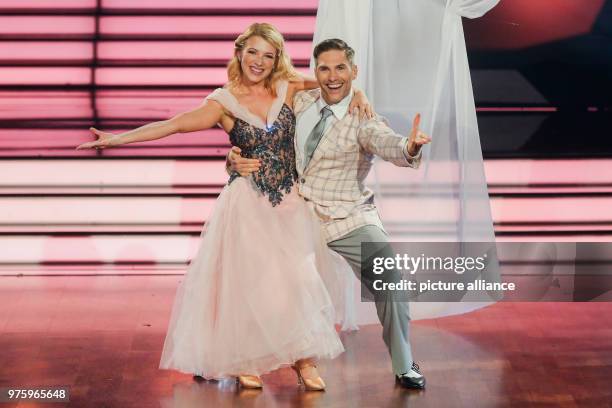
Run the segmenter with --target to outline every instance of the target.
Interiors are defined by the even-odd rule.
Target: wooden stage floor
[[[71,391],[70,407],[164,407],[190,408],[195,407],[434,407],[612,407],[612,303],[503,303],[464,315],[417,322],[413,323],[412,342],[415,356],[428,379],[428,388],[423,392],[405,390],[395,386],[388,357],[377,325],[365,326],[359,331],[342,335],[347,351],[336,360],[322,362],[321,368],[329,389],[323,393],[305,392],[297,387],[293,371],[285,368],[264,377],[264,391],[239,391],[231,381],[197,383],[188,375],[157,369],[174,293],[181,276],[121,276],[47,277],[0,277],[0,386],[19,386],[67,385]],[[0,403],[0,407],[61,407],[60,403],[22,403]]]

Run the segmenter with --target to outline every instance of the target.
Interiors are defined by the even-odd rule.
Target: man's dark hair
[[[353,61],[355,52],[346,42],[340,39],[335,38],[333,39],[327,39],[317,44],[313,51],[313,55],[316,62],[320,54],[327,51],[331,50],[335,50],[344,51],[346,57],[350,64],[354,65]]]

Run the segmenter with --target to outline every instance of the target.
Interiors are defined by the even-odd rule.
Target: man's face
[[[315,71],[316,77],[321,90],[321,95],[327,104],[334,104],[339,102],[347,96],[351,90],[352,82],[356,77],[357,73],[357,67],[351,64],[346,57],[345,52],[341,50],[330,50],[319,54]]]

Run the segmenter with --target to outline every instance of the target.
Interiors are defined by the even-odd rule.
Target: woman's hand
[[[102,149],[113,146],[119,145],[119,136],[112,133],[100,131],[92,127],[89,130],[97,137],[97,141],[87,142],[82,144],[76,147],[76,150],[84,149],[89,148]]]
[[[364,92],[360,90],[356,90],[351,100],[349,107],[349,113],[353,114],[357,108],[359,117],[363,119],[372,119],[374,116],[374,112],[372,106]]]

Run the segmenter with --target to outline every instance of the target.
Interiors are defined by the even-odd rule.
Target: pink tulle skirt
[[[221,378],[242,373],[259,375],[306,357],[334,358],[344,350],[334,326],[334,309],[325,276],[333,276],[333,262],[329,262],[329,251],[322,236],[318,219],[299,195],[295,186],[279,205],[273,207],[266,196],[255,189],[250,178],[238,178],[224,188],[202,235],[199,247],[177,292],[159,368],[176,370],[201,375],[206,378]]]

